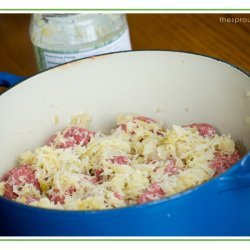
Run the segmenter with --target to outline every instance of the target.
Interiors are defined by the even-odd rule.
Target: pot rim
[[[30,76],[26,77],[15,85],[8,88],[4,93],[0,94],[0,96],[3,95],[13,88],[17,86],[27,80],[33,77],[43,73],[54,69],[55,68],[70,64],[72,64],[79,61],[85,60],[89,60],[100,57],[116,54],[133,53],[148,52],[152,52],[175,53],[179,53],[191,55],[198,56],[215,60],[215,61],[223,63],[239,71],[245,75],[250,78],[250,71],[242,67],[240,67],[225,60],[215,57],[204,54],[192,52],[181,50],[173,50],[153,49],[147,49],[143,50],[131,50],[123,51],[111,52],[88,57],[84,58],[77,59],[72,61],[61,64],[51,68],[49,68],[40,72],[38,72]]]

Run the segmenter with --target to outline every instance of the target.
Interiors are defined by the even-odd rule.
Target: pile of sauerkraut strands
[[[11,199],[34,206],[70,210],[95,210],[122,207],[152,201],[178,193],[196,186],[223,172],[241,158],[230,135],[218,135],[213,127],[207,124],[193,124],[186,126],[174,126],[168,129],[163,127],[162,123],[143,116],[129,115],[119,115],[117,119],[117,126],[108,134],[90,131],[85,123],[89,121],[89,116],[76,117],[72,119],[72,124],[67,128],[58,132],[49,139],[45,145],[37,148],[33,151],[24,152],[20,157],[18,165],[3,176],[0,183],[0,194]]]

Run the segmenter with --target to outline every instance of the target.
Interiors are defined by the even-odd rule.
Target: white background
[[[72,9],[79,8],[84,9],[88,8],[103,9],[117,8],[134,9],[142,8],[147,9],[156,9],[161,8],[174,9],[179,8],[192,9],[196,9],[207,8],[212,9],[216,8],[223,9],[235,9],[250,8],[250,0],[208,0],[210,1],[202,0],[0,0],[0,8],[13,9],[21,8],[22,9],[32,9],[36,8],[51,9],[49,8]]]
[[[127,9],[125,12],[132,12],[128,9],[199,9],[250,9],[250,0],[211,0],[207,1],[203,0],[135,0],[5,0],[0,1],[0,12],[7,12],[2,9],[27,9],[22,12],[34,12],[29,9],[47,9],[47,11],[42,10],[39,12],[48,12],[50,8],[63,9]],[[96,241],[92,242],[76,241],[62,242],[58,241],[54,242],[36,242],[32,241],[26,242],[13,241],[7,242],[0,241],[0,249],[37,250],[44,249],[61,250],[96,250],[94,249],[103,250],[107,249],[112,250],[128,250],[132,249],[145,250],[173,250],[177,249],[186,250],[206,250],[217,249],[236,250],[234,249],[246,250],[250,250],[250,241],[233,241],[228,242],[222,241],[210,241],[206,242],[202,241],[186,241],[144,242],[140,241],[132,242],[119,242],[115,241],[111,242]]]
[[[106,242],[101,241],[89,242],[78,241],[74,242],[70,241],[57,242],[45,242],[47,241],[39,242],[30,241],[28,242],[0,242],[1,249],[5,249],[32,250],[42,250],[46,249],[59,250],[97,250],[95,249],[102,250],[128,250],[132,249],[149,250],[184,250],[209,250],[213,249],[228,250],[233,250],[237,249],[244,250],[249,250],[250,242],[242,241],[238,242],[212,241],[203,242],[205,241],[170,241],[164,242],[160,241],[149,241],[145,242],[139,241],[133,242],[129,241],[123,242],[112,241]]]

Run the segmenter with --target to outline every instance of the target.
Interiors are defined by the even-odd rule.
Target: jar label
[[[98,48],[89,48],[86,50],[73,53],[63,53],[57,52],[59,53],[43,50],[44,60],[44,62],[46,66],[46,68],[50,68],[73,60],[84,58],[91,56],[107,53],[112,52],[131,50],[131,45],[130,40],[129,31],[127,28],[126,30],[121,36],[107,44]]]

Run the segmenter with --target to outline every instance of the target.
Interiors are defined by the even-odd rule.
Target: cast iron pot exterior
[[[48,210],[25,206],[5,199],[1,199],[1,235],[27,236],[250,236],[250,216],[249,212],[250,204],[249,198],[250,188],[242,184],[237,190],[232,183],[224,186],[220,177],[213,180],[195,189],[168,199],[143,205],[106,211],[88,212],[73,212]],[[242,164],[239,163],[233,167],[232,172],[237,169],[242,168]],[[234,184],[238,185],[237,180],[232,180]],[[229,173],[222,178],[230,177]]]
[[[82,111],[87,111],[93,115],[95,129],[112,127],[110,120],[119,112],[134,112],[164,120],[168,124],[188,124],[192,122],[208,122],[216,125],[219,130],[232,134],[233,138],[245,146],[245,152],[250,150],[250,127],[243,121],[250,113],[250,103],[245,94],[250,88],[249,77],[235,68],[222,62],[202,56],[178,52],[156,51],[140,51],[138,52],[116,53],[78,61],[60,66],[37,75],[26,80],[0,97],[0,116],[2,127],[0,134],[1,146],[0,160],[2,165],[1,175],[14,165],[17,156],[23,151],[43,144],[49,134],[66,125],[70,116]],[[98,211],[68,211],[50,210],[28,206],[0,197],[0,234],[6,236],[10,235],[15,236],[250,236],[250,155],[246,154],[241,160],[225,173],[195,188],[174,196],[146,204],[117,209]],[[53,127],[53,118],[56,114],[61,118],[59,126]],[[156,112],[160,107],[163,112]],[[191,111],[187,112],[187,106]]]

